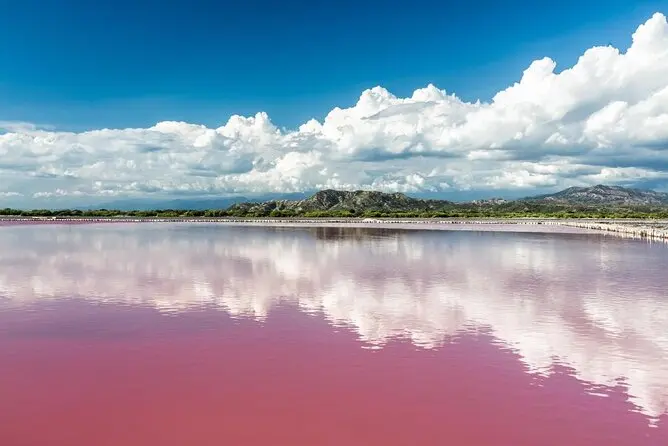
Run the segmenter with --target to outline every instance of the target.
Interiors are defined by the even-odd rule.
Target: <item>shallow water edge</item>
[[[537,218],[507,219],[421,219],[417,218],[401,219],[365,218],[233,218],[226,217],[212,218],[130,218],[114,217],[110,218],[42,217],[0,217],[0,226],[30,224],[80,224],[103,223],[214,223],[230,225],[274,226],[297,227],[363,227],[383,229],[385,228],[441,230],[465,230],[511,232],[570,233],[606,233],[629,238],[668,241],[668,220],[609,219],[541,219]]]

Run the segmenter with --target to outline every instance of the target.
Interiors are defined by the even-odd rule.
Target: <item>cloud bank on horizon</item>
[[[0,200],[24,201],[30,199],[169,196],[180,195],[192,196],[281,192],[302,192],[325,188],[348,189],[369,189],[415,193],[478,190],[525,190],[568,187],[573,185],[650,183],[668,187],[668,23],[665,14],[656,13],[633,33],[631,46],[624,52],[610,46],[589,48],[572,67],[556,73],[556,62],[547,57],[531,63],[517,83],[497,93],[490,102],[466,102],[430,84],[401,99],[380,86],[364,91],[354,107],[332,109],[322,122],[312,119],[295,130],[278,129],[264,112],[251,117],[233,116],[219,129],[183,122],[162,121],[150,128],[104,129],[73,133],[16,122],[0,122]]]

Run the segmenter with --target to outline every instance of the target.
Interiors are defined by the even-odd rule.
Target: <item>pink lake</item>
[[[335,445],[666,446],[668,437],[668,246],[593,234],[433,231],[356,228],[272,228],[197,224],[8,225],[0,229],[0,446],[288,445]]]

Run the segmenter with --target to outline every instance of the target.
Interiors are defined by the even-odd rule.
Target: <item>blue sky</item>
[[[507,1],[365,1],[243,1],[144,1],[27,0],[0,2],[0,120],[17,120],[50,124],[67,129],[149,126],[161,120],[181,120],[219,126],[233,113],[247,115],[266,110],[278,126],[292,128],[312,117],[322,118],[334,106],[352,106],[362,90],[380,84],[401,97],[430,82],[467,100],[489,100],[495,92],[513,83],[531,60],[550,55],[561,66],[570,66],[585,49],[595,44],[627,45],[632,30],[654,12],[666,9],[667,2],[636,2],[625,0],[564,0],[557,2]]]
[[[550,2],[509,1],[443,2],[417,0],[408,2],[302,2],[117,1],[96,3],[82,0],[0,1],[0,205],[35,206],[141,198],[150,199],[294,193],[306,193],[322,188],[379,190],[448,197],[522,196],[570,187],[604,183],[668,190],[668,1],[589,0]]]

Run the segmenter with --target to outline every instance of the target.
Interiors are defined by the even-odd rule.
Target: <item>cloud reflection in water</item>
[[[322,314],[332,324],[354,328],[363,344],[380,348],[391,339],[407,339],[420,348],[435,348],[466,330],[487,329],[500,343],[518,354],[530,373],[549,375],[557,363],[571,368],[577,378],[595,386],[627,385],[630,401],[653,420],[668,412],[668,275],[668,250],[663,246],[598,236],[392,230],[337,228],[274,228],[189,225],[4,227],[0,233],[0,295],[8,305],[31,305],[50,299],[78,298],[152,307],[165,312],[176,313],[205,306],[218,308],[234,316],[263,320],[278,303],[291,303],[306,312]]]

